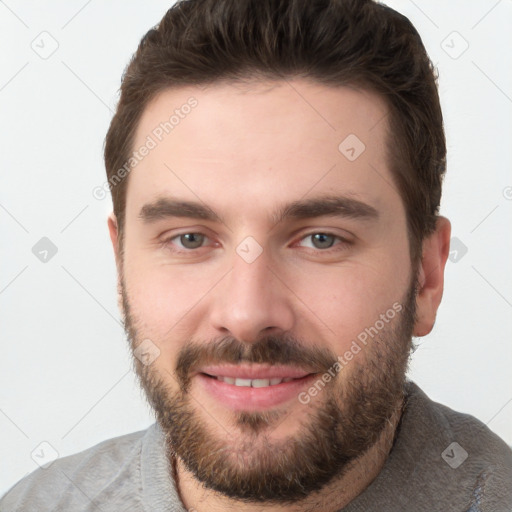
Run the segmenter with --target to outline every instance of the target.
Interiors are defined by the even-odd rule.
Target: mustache
[[[281,336],[271,335],[252,343],[244,343],[232,337],[228,336],[206,343],[188,342],[180,351],[178,355],[175,372],[180,386],[183,392],[187,392],[192,375],[206,365],[227,364],[251,363],[273,365],[286,365],[298,367],[311,373],[325,373],[338,360],[337,355],[327,348],[308,345],[287,333]]]

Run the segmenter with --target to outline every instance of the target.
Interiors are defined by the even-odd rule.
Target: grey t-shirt
[[[392,450],[381,472],[367,488],[345,508],[342,512],[423,512],[512,512],[512,450],[482,423],[472,416],[456,412],[445,406],[430,400],[415,383],[407,382],[408,397]],[[47,469],[39,468],[13,486],[0,501],[0,512],[86,511],[91,512],[187,512],[178,496],[174,482],[169,472],[163,445],[163,433],[156,422],[145,430],[107,440],[82,452],[56,460]]]

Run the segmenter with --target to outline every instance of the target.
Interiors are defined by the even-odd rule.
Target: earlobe
[[[449,253],[449,249],[451,230],[451,226],[450,222],[447,218],[439,216],[437,220],[435,232],[423,241],[422,258],[419,269],[418,280],[419,284],[418,291],[416,298],[416,313],[417,319],[414,328],[413,335],[417,337],[424,336],[431,332],[435,322],[437,310],[440,304],[442,298],[444,286],[444,269]]]

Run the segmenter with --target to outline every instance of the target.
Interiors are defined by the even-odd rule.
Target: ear
[[[112,244],[114,252],[116,264],[117,272],[117,285],[118,303],[118,307],[124,322],[125,315],[122,298],[121,277],[121,264],[122,266],[119,244],[119,235],[117,219],[113,211],[108,218],[108,226],[110,237]]]
[[[108,226],[110,237],[113,247],[116,262],[116,266],[119,268],[120,259],[120,255],[118,241],[119,241],[118,234],[119,236],[118,230],[118,226],[117,219],[113,211],[108,217]]]
[[[440,304],[442,298],[444,286],[444,269],[449,253],[451,229],[451,223],[446,217],[438,216],[436,224],[436,231],[423,241],[422,250],[422,259],[418,271],[419,272],[418,279],[419,287],[416,298],[417,320],[414,327],[413,335],[419,337],[424,336],[431,332],[435,322],[437,310]]]

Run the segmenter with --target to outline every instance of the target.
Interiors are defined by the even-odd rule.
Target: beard
[[[165,446],[170,472],[176,478],[175,457],[179,458],[187,470],[205,487],[231,498],[249,503],[290,504],[301,500],[321,489],[336,478],[340,478],[352,467],[354,462],[376,443],[405,396],[406,373],[412,346],[412,335],[416,317],[416,301],[417,281],[413,278],[401,303],[402,311],[379,331],[360,352],[326,385],[317,398],[307,405],[310,409],[306,419],[300,422],[293,435],[279,439],[272,438],[272,433],[298,406],[294,403],[289,412],[284,408],[261,411],[231,411],[228,424],[224,424],[206,411],[190,393],[192,372],[207,364],[238,363],[284,364],[311,369],[320,377],[339,359],[336,354],[311,342],[305,343],[287,333],[281,336],[267,336],[249,344],[230,337],[201,342],[188,341],[178,353],[174,372],[159,372],[154,365],[144,365],[137,357],[133,358],[134,368],[148,401],[165,436]],[[146,337],[136,329],[141,323],[132,310],[123,277],[121,287],[125,329],[133,351]]]

